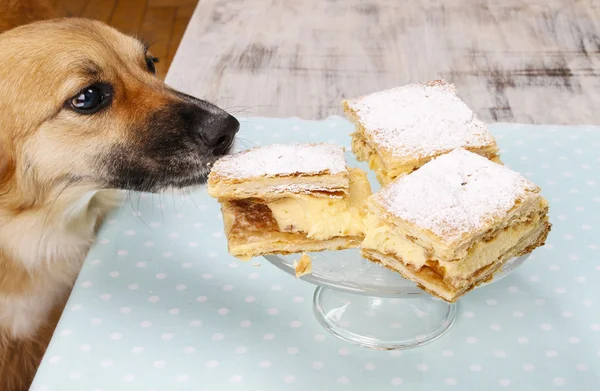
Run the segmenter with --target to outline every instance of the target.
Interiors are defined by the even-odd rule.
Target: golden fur
[[[0,35],[0,182],[0,391],[22,391],[28,388],[52,334],[63,307],[101,220],[119,200],[119,189],[155,192],[168,187],[184,187],[203,183],[212,163],[229,150],[239,123],[227,113],[208,103],[172,90],[152,75],[151,57],[142,43],[99,22],[82,19],[61,19],[33,23],[12,29]],[[110,92],[101,96],[105,105],[93,114],[79,112],[73,102],[84,91],[98,85]],[[30,20],[32,16],[6,18],[6,7],[15,11],[18,1],[0,0],[0,30],[10,24]]]

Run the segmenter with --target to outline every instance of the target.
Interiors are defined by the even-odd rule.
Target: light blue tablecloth
[[[434,343],[411,351],[373,351],[340,341],[321,328],[312,315],[312,286],[279,271],[265,261],[242,263],[228,255],[218,205],[201,191],[186,197],[166,195],[132,195],[105,225],[84,266],[66,310],[32,387],[33,391],[110,391],[243,390],[270,391],[293,390],[385,390],[398,388],[412,390],[545,390],[557,387],[570,390],[600,390],[600,128],[508,125],[496,124],[490,127],[501,145],[504,162],[539,183],[550,202],[553,229],[545,247],[534,252],[531,260],[501,282],[476,290],[462,299],[458,320],[450,332]],[[315,122],[292,119],[253,119],[244,120],[240,136],[246,146],[293,142],[326,141],[348,146],[352,126],[341,117]]]

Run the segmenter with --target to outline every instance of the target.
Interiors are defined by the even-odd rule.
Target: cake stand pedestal
[[[332,334],[343,340],[369,348],[383,350],[409,349],[421,346],[434,341],[445,333],[452,327],[458,311],[459,303],[449,303],[434,297],[418,288],[414,283],[379,265],[364,259],[357,248],[339,251],[328,251],[308,254],[312,260],[312,273],[302,276],[301,280],[317,285],[314,295],[313,306],[314,313],[319,323]],[[289,274],[295,276],[294,262],[300,255],[282,255],[264,256],[270,263]],[[512,259],[495,277],[493,282],[500,280],[521,264],[527,256]]]

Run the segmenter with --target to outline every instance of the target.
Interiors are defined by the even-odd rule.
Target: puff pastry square
[[[376,173],[378,181],[384,186],[399,176],[412,172],[435,157],[459,148],[463,148],[486,157],[491,160],[500,163],[498,146],[483,122],[479,120],[468,106],[458,97],[454,85],[438,80],[425,83],[415,83],[374,93],[356,99],[344,100],[343,105],[346,113],[356,126],[356,130],[352,135],[352,149],[359,161],[368,161],[370,168]]]
[[[423,289],[447,301],[451,302],[479,284],[488,280],[511,259],[528,253],[543,245],[551,228],[548,218],[548,202],[539,194],[540,188],[516,172],[469,151],[458,149],[434,159],[413,173],[400,177],[368,199],[365,221],[365,237],[360,251],[367,259],[384,265],[416,283]]]

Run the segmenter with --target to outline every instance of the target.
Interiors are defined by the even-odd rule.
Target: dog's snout
[[[222,117],[211,118],[207,123],[201,125],[199,130],[201,139],[206,145],[215,149],[219,153],[225,152],[231,145],[235,136],[239,129],[240,125],[239,121],[234,117],[228,114]]]

